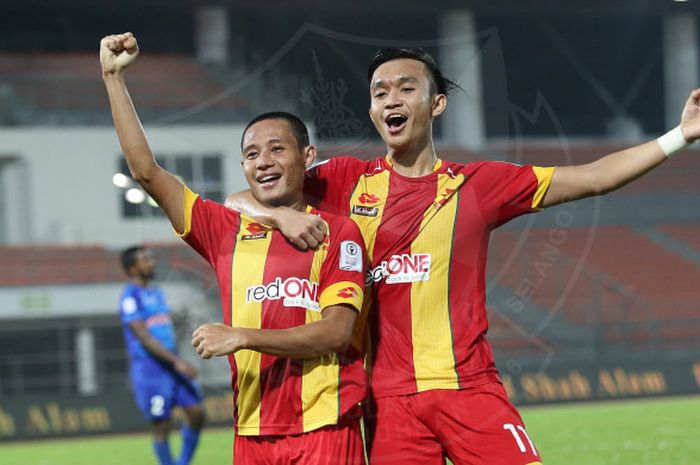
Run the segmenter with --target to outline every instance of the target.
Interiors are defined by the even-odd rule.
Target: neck
[[[264,202],[259,200],[262,205],[266,207],[273,207],[271,208],[280,207],[285,207],[293,209],[299,211],[305,211],[307,205],[303,196],[289,200],[286,200],[278,202]]]
[[[436,163],[438,159],[434,147],[431,135],[425,141],[404,147],[388,147],[388,156],[392,163],[393,169],[398,173],[404,176],[411,177],[419,177],[427,175],[433,172]]]
[[[150,281],[140,276],[132,276],[131,281],[139,286],[144,288],[148,287]]]

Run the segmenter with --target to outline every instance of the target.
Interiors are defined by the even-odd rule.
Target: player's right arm
[[[243,213],[262,223],[271,225],[277,229],[294,245],[301,250],[314,249],[322,243],[326,234],[325,223],[315,215],[297,211],[286,207],[270,207],[262,205],[255,199],[250,190],[246,190],[238,193],[229,195],[226,199],[225,206]],[[338,214],[346,217],[348,186],[354,186],[359,176],[366,168],[366,162],[353,157],[343,156],[326,160],[313,166],[306,171],[304,190],[305,194],[318,209]]]
[[[197,376],[197,371],[195,367],[185,360],[179,357],[165,348],[159,341],[150,334],[145,324],[142,320],[133,320],[128,323],[129,328],[138,339],[151,356],[171,366],[179,373],[189,378],[193,378]]]
[[[250,189],[238,193],[229,195],[224,203],[226,207],[243,213],[261,223],[269,225],[277,229],[299,250],[316,249],[323,241],[326,234],[326,227],[324,221],[316,215],[295,210],[285,206],[273,207],[265,206],[255,199]]]
[[[113,119],[118,138],[133,177],[165,212],[175,229],[180,232],[184,230],[184,189],[182,183],[170,173],[157,164],[149,145],[144,131],[128,92],[124,76],[125,69],[135,60],[139,53],[137,41],[131,33],[105,36],[100,43],[100,59],[103,80],[108,94]]]

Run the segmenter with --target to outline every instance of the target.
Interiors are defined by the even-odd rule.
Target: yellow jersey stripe
[[[340,304],[347,304],[353,307],[358,313],[362,311],[362,307],[364,292],[362,288],[355,283],[346,281],[344,282],[337,282],[326,288],[320,296],[320,307],[322,310],[327,307]]]
[[[192,216],[192,211],[194,204],[196,200],[199,196],[192,191],[185,185],[183,185],[184,193],[183,199],[184,219],[184,230],[180,232],[181,231],[175,231],[176,235],[181,238],[186,238],[189,234],[191,230]]]
[[[463,177],[453,178],[443,173],[438,180],[438,189],[434,205],[440,206],[426,210],[420,229],[420,233],[411,245],[411,254],[430,254],[430,275],[428,280],[414,282],[411,287],[411,313],[414,368],[418,392],[433,389],[459,389],[459,380],[456,370],[449,307],[449,271],[451,256],[451,248],[444,245],[452,243],[454,227],[457,217],[458,202],[456,190],[463,181]]]
[[[377,229],[381,223],[385,204],[388,196],[390,173],[387,169],[373,176],[364,176],[360,177],[350,198],[350,218],[358,225],[363,237],[370,263],[372,262],[374,246],[375,242]],[[354,211],[356,207],[366,207],[370,210],[376,208],[376,216],[372,216],[367,214],[359,214]]]
[[[263,282],[265,263],[272,237],[272,233],[268,233],[265,238],[246,241],[242,241],[241,237],[249,233],[247,226],[256,221],[241,214],[241,226],[237,236],[236,247],[234,251],[231,276],[232,280],[232,326],[237,327],[261,329],[262,302],[246,302],[246,290]],[[260,412],[261,398],[260,373],[261,353],[250,350],[241,350],[234,355],[237,367],[237,386],[239,386],[239,395],[237,400],[238,416],[238,429],[245,435],[260,435]]]
[[[537,178],[538,186],[533,198],[531,206],[534,209],[539,209],[543,199],[548,189],[551,182],[555,167],[545,167],[547,168],[533,166],[533,170]]]
[[[337,354],[330,354],[325,356],[307,359],[303,360],[303,374],[301,380],[301,395],[303,422],[303,431],[308,432],[328,423],[329,418],[339,418],[339,383],[340,370]],[[327,246],[323,245],[315,251],[309,277],[310,282],[320,282],[322,266],[327,256]],[[306,311],[306,324],[321,320],[323,315],[319,312]],[[321,309],[325,308],[322,301]],[[334,238],[327,238],[328,241]]]

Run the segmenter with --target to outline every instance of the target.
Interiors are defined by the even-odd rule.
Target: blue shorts
[[[176,406],[187,407],[201,403],[203,399],[203,393],[201,387],[197,381],[184,377],[173,370],[150,358],[131,360],[130,373],[134,396],[139,408],[147,420],[154,421],[164,421],[170,418],[172,409]]]

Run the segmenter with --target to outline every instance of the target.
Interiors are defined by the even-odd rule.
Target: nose
[[[391,89],[388,93],[387,97],[385,100],[385,105],[384,105],[386,109],[393,109],[399,107],[403,105],[403,101],[401,100],[399,91],[396,89]]]
[[[256,159],[256,169],[263,170],[269,168],[273,165],[273,159],[270,153],[266,150],[262,151]]]

